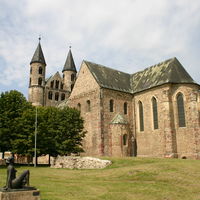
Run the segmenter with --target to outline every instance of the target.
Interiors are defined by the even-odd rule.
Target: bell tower
[[[44,106],[44,94],[45,82],[45,78],[46,64],[45,60],[41,46],[40,42],[41,38],[39,36],[39,42],[34,54],[30,63],[30,71],[29,90],[28,99],[33,105],[38,106]]]
[[[62,69],[63,77],[64,89],[70,92],[72,91],[74,84],[76,80],[76,75],[77,71],[76,68],[72,54],[71,50],[71,46],[70,45],[69,50],[65,64],[63,70]]]

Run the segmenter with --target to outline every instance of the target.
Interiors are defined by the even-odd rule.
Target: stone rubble
[[[61,168],[78,169],[101,169],[106,167],[112,164],[112,162],[108,160],[102,160],[97,158],[89,157],[71,156],[57,156],[59,157],[55,158],[54,163],[50,166],[53,168]]]

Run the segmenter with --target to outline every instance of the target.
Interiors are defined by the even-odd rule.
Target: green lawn
[[[139,158],[127,158],[121,159],[113,158],[113,165],[105,169],[95,170],[80,170],[58,169],[53,169],[46,167],[29,167],[31,175],[30,184],[41,190],[41,200],[200,200],[200,160],[161,159]],[[5,185],[6,173],[6,168],[0,168],[0,187]],[[28,167],[21,167],[17,169],[19,173],[28,168]]]

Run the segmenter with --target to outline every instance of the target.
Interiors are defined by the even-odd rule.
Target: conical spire
[[[72,54],[71,49],[71,47],[70,47],[67,57],[64,67],[62,71],[62,72],[67,71],[72,71],[77,72],[76,68]]]
[[[45,64],[46,65],[45,59],[43,53],[40,42],[41,38],[39,38],[39,42],[36,50],[34,54],[30,63],[30,64],[38,62],[37,63]]]

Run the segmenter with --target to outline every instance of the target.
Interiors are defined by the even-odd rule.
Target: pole
[[[37,107],[36,105],[36,109],[35,122],[35,145],[34,158],[35,158],[34,167],[36,167],[37,155],[36,148],[37,150]]]

